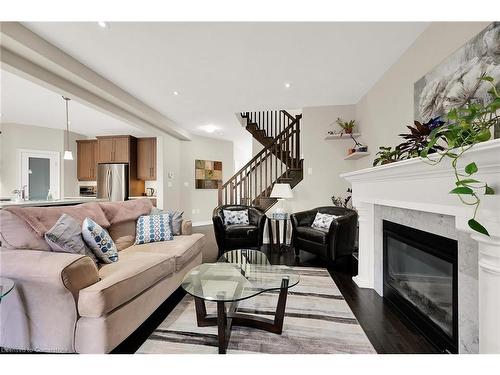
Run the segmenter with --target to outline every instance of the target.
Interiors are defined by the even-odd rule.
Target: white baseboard
[[[193,222],[192,225],[194,227],[203,226],[212,225],[212,221],[199,221],[197,222]]]

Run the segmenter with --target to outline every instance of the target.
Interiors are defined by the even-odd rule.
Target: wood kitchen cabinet
[[[98,141],[98,163],[130,163],[131,143],[132,136],[104,136],[102,137],[97,137]]]
[[[80,181],[96,181],[97,153],[97,140],[77,140],[77,179]]]
[[[153,138],[137,138],[137,178],[145,181],[150,180],[156,180],[156,153],[157,149],[156,142],[156,138],[152,137]]]

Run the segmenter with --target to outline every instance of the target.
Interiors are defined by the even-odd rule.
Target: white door
[[[28,199],[33,200],[46,200],[50,188],[53,199],[59,199],[60,195],[60,153],[52,151],[45,151],[18,149],[18,182],[19,188],[25,188]]]

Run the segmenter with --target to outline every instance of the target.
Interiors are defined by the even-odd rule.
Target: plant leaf
[[[466,166],[465,167],[465,172],[470,175],[476,173],[478,170],[477,166],[474,161]]]
[[[494,189],[489,186],[486,183],[485,190],[485,195],[494,195],[495,193]]]
[[[474,219],[469,219],[468,222],[469,227],[475,231],[485,235],[489,236],[489,234],[485,227],[483,226],[478,222]]]
[[[491,82],[495,81],[494,80],[493,77],[489,76],[484,76],[479,79],[481,80]]]
[[[471,188],[463,186],[461,186],[453,189],[448,193],[453,194],[462,194],[471,195],[473,194],[473,190]]]
[[[460,180],[456,182],[456,184],[457,186],[464,185],[472,183],[479,183],[480,181],[473,179],[463,179],[465,180]]]

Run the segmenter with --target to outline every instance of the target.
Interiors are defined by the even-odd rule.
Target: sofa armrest
[[[71,292],[76,300],[79,290],[80,290],[99,281],[99,276],[97,267],[90,257],[77,254],[61,253],[42,251],[18,249],[12,250],[2,249],[0,253],[1,266],[0,270],[1,276],[15,279],[17,284],[26,281],[34,281],[39,282],[54,288],[65,288]]]
[[[0,253],[0,274],[15,281],[14,290],[0,303],[0,315],[8,320],[8,324],[2,325],[2,331],[0,335],[0,346],[15,349],[48,352],[74,352],[74,333],[78,317],[77,306],[77,299],[80,290],[98,281],[99,277],[96,265],[89,257],[75,254],[19,249],[9,250],[1,248]]]
[[[354,247],[357,228],[358,216],[357,212],[352,210],[346,214],[332,221],[332,223],[329,230],[328,239],[329,250],[331,259],[335,259],[340,256],[352,254]]]
[[[192,222],[193,221],[184,219],[182,222],[181,227],[181,234],[184,235],[191,235],[192,233]]]

